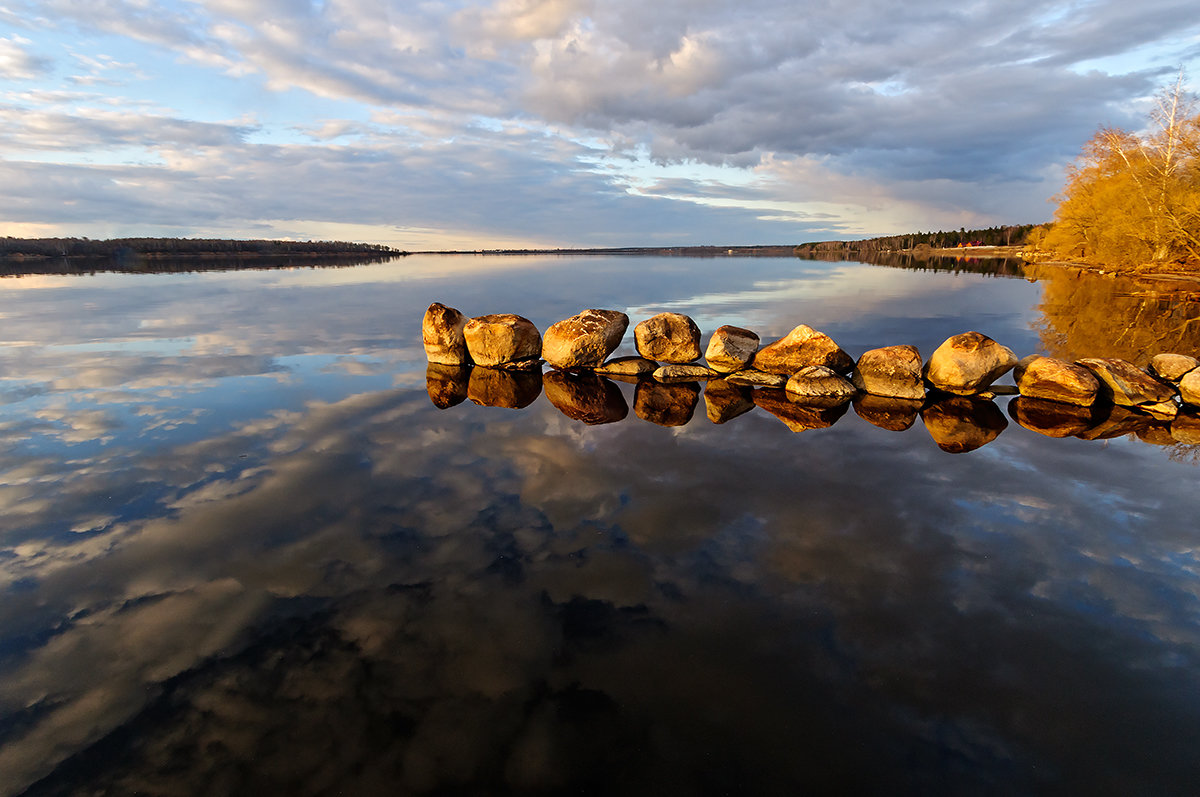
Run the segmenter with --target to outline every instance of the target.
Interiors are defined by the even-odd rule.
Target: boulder
[[[806,405],[791,401],[786,391],[778,389],[764,388],[753,391],[754,404],[777,418],[794,433],[812,430],[822,429],[830,427],[845,414],[849,405],[846,401],[832,406]]]
[[[432,403],[440,409],[447,409],[463,402],[468,397],[468,384],[471,368],[466,366],[441,364],[432,362],[427,365],[427,393]]]
[[[1200,368],[1185,374],[1179,382],[1179,391],[1182,402],[1187,405],[1195,407],[1200,407]]]
[[[639,354],[645,358],[665,363],[690,363],[700,358],[700,331],[692,319],[686,315],[668,312],[658,314],[637,324],[634,331],[636,347]]]
[[[469,354],[476,364],[488,367],[531,367],[539,362],[543,343],[540,334],[532,322],[521,316],[513,314],[494,314],[473,318],[464,325],[463,332]]]
[[[1011,349],[976,331],[971,331],[950,337],[935,350],[925,368],[925,378],[937,389],[959,395],[971,395],[985,391],[994,381],[1007,372],[1018,362]]]
[[[543,387],[546,397],[558,410],[571,419],[590,425],[598,425],[622,421],[628,414],[628,405],[619,388],[611,382],[591,372],[575,373],[563,371],[550,371],[543,375]]]
[[[706,380],[719,376],[718,372],[705,366],[684,364],[675,364],[671,363],[658,368],[652,373],[653,378],[661,382]]]
[[[785,386],[789,399],[803,403],[819,404],[830,406],[846,402],[853,398],[857,390],[849,381],[832,370],[824,366],[808,366],[799,370],[789,378]]]
[[[511,371],[482,367],[474,367],[470,373],[467,397],[476,405],[514,409],[521,409],[533,403],[542,392],[542,374],[531,371]]]
[[[652,374],[658,367],[657,363],[639,356],[613,358],[594,370],[598,373],[610,376],[644,376]]]
[[[556,322],[546,329],[542,339],[541,357],[551,366],[557,368],[594,368],[602,365],[604,361],[620,344],[629,324],[629,317],[624,313],[611,310],[587,309],[570,318]]]
[[[1096,376],[1100,383],[1100,396],[1120,406],[1131,407],[1150,405],[1161,407],[1164,402],[1172,402],[1176,391],[1174,387],[1157,379],[1128,361],[1116,358],[1088,358],[1077,361],[1077,364],[1086,368]]]
[[[469,364],[471,360],[468,352],[463,331],[468,319],[457,310],[435,302],[426,311],[422,324],[422,339],[428,362],[447,365],[458,365]]]
[[[995,440],[1007,427],[1008,423],[1000,409],[991,401],[966,396],[950,395],[941,398],[925,408],[921,413],[926,429],[939,448],[949,453],[966,453],[977,449]]]
[[[769,374],[753,369],[747,369],[728,374],[725,379],[731,383],[737,385],[754,387],[777,388],[782,389],[786,384],[789,375],[783,374]]]
[[[1014,369],[1014,378],[1020,395],[1033,399],[1040,399],[1087,407],[1095,402],[1100,386],[1099,382],[1091,371],[1081,366],[1054,358],[1036,355],[1030,355],[1017,363]]]
[[[796,327],[784,337],[758,350],[751,362],[752,368],[764,372],[790,376],[802,368],[811,365],[822,365],[840,374],[850,371],[854,364],[854,360],[828,336],[806,325]]]
[[[922,374],[922,359],[918,349],[910,345],[897,345],[867,351],[859,359],[850,375],[851,382],[857,389],[873,395],[922,401],[926,395]]]
[[[705,385],[703,394],[708,419],[715,424],[721,424],[740,416],[752,410],[755,406],[749,388],[740,387],[722,379],[714,379]]]
[[[634,404],[634,411],[639,418],[658,425],[670,427],[683,426],[691,420],[700,394],[700,386],[694,382],[665,384],[649,380],[640,381],[635,389]]]
[[[725,373],[738,371],[746,367],[753,358],[759,347],[760,339],[756,333],[736,326],[726,325],[717,329],[713,334],[704,355],[706,361],[712,369]]]
[[[1189,372],[1200,367],[1200,360],[1192,356],[1170,353],[1154,355],[1149,364],[1149,369],[1152,374],[1168,382],[1177,383]]]
[[[1091,406],[1076,405],[1053,400],[1024,396],[1020,396],[1009,402],[1008,409],[1009,416],[1022,427],[1048,437],[1061,438],[1083,434],[1093,428],[1097,422],[1095,409]]]

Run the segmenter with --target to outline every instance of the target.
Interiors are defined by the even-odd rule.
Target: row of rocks
[[[924,401],[857,394],[850,403],[820,405],[802,402],[780,388],[748,388],[723,377],[700,382],[668,382],[624,376],[606,377],[587,370],[530,371],[429,364],[426,376],[428,395],[434,404],[444,410],[468,400],[479,405],[519,409],[529,406],[542,395],[567,418],[589,425],[608,424],[626,419],[630,407],[614,379],[634,383],[633,412],[639,418],[661,426],[682,426],[692,421],[702,398],[707,419],[720,425],[758,408],[774,416],[793,432],[828,428],[844,416],[851,405],[856,415],[874,426],[897,432],[908,430],[919,416],[936,445],[954,454],[974,450],[996,439],[1009,426],[1004,414],[991,399],[932,391]],[[1018,395],[1008,403],[1008,415],[1023,427],[1049,437],[1094,440],[1133,435],[1149,443],[1200,445],[1200,411],[1182,411],[1169,421],[1114,404],[1084,406]]]
[[[1000,377],[1013,370],[1017,392],[1024,396],[1086,407],[1102,401],[1168,418],[1179,412],[1178,402],[1200,407],[1200,360],[1183,354],[1156,354],[1147,371],[1123,359],[1085,358],[1074,363],[1035,354],[1019,361],[1013,351],[980,332],[970,331],[946,339],[925,363],[915,346],[899,345],[869,350],[856,361],[826,334],[801,324],[782,338],[763,346],[757,333],[730,325],[715,330],[702,354],[700,329],[690,317],[677,313],[660,313],[635,325],[634,336],[638,356],[609,359],[621,343],[630,323],[626,313],[591,308],[547,327],[544,337],[530,320],[515,314],[487,315],[469,319],[457,310],[435,302],[426,312],[422,327],[423,342],[430,363],[458,366],[471,364],[507,370],[536,370],[543,361],[557,370],[588,370],[598,374],[649,377],[664,382],[725,378],[735,385],[780,388],[802,403],[834,405],[844,403],[859,393],[923,401],[928,389],[967,396],[986,394]]]

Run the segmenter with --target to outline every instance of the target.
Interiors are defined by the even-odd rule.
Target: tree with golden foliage
[[[1182,72],[1175,84],[1158,94],[1146,133],[1132,133],[1112,127],[1101,128],[1084,147],[1076,164],[1070,170],[1053,225],[1035,245],[1049,255],[1115,266],[1184,262],[1200,266],[1200,119],[1195,100],[1185,89]]]

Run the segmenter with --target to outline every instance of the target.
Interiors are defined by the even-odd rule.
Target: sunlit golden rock
[[[976,331],[970,331],[949,338],[935,350],[925,368],[925,378],[939,390],[960,395],[971,395],[985,391],[995,380],[1009,371],[1018,361],[1011,349]]]
[[[860,357],[850,375],[851,382],[858,389],[873,395],[906,399],[923,400],[925,396],[925,388],[922,373],[922,359],[917,347],[909,345],[896,345],[867,351]]]
[[[1128,361],[1117,358],[1084,358],[1076,363],[1090,370],[1101,383],[1100,392],[1101,397],[1118,405],[1129,407],[1135,407],[1141,405],[1159,405],[1173,400],[1176,392],[1174,387],[1157,379]]]
[[[1192,406],[1200,406],[1200,368],[1185,374],[1181,379],[1179,383],[1179,391],[1181,400],[1184,404]]]
[[[1081,406],[1090,406],[1095,402],[1101,385],[1092,372],[1085,367],[1054,358],[1032,355],[1019,361],[1014,368],[1014,380],[1021,395],[1032,399],[1042,399]]]
[[[634,405],[635,414],[642,419],[658,425],[672,427],[685,425],[692,419],[700,394],[700,385],[694,382],[672,383],[668,384],[649,380],[638,382],[635,392]]]
[[[629,324],[629,319],[626,314],[618,311],[597,309],[587,309],[570,318],[554,323],[547,328],[542,339],[541,357],[550,365],[556,368],[593,368],[601,365],[608,356],[619,346]]]
[[[704,380],[710,379],[720,375],[716,371],[705,366],[698,365],[669,363],[658,368],[652,374],[653,378],[661,382],[674,382]]]
[[[1154,423],[1154,419],[1148,415],[1114,404],[1103,404],[1096,407],[1101,414],[1095,426],[1084,432],[1080,432],[1076,436],[1082,439],[1091,440],[1109,439],[1134,434]]]
[[[1171,422],[1170,427],[1172,437],[1178,442],[1190,445],[1200,445],[1200,413],[1190,409],[1179,413]]]
[[[873,425],[886,430],[900,432],[909,429],[915,422],[923,403],[917,400],[873,395],[866,393],[861,393],[854,397],[853,405],[857,415]]]
[[[466,317],[457,310],[435,302],[426,311],[422,324],[422,339],[427,358],[432,363],[451,365],[467,364],[471,362],[464,336],[464,327],[467,321]]]
[[[737,385],[755,387],[777,388],[782,389],[786,384],[789,375],[781,374],[770,374],[754,369],[746,369],[729,374],[724,378],[731,383]]]
[[[683,314],[666,312],[658,314],[637,324],[634,331],[637,351],[642,357],[662,363],[688,363],[700,358],[700,330],[691,318]]]
[[[468,384],[471,368],[467,366],[448,365],[430,362],[427,366],[426,378],[427,382],[427,392],[432,403],[440,409],[446,409],[457,405],[466,400],[468,393]]]
[[[1000,409],[991,401],[971,397],[954,395],[941,398],[928,406],[921,413],[926,429],[939,448],[950,453],[964,453],[975,450],[995,440],[1007,427],[1008,423]]]
[[[606,362],[601,366],[595,369],[597,373],[603,374],[607,376],[647,376],[653,373],[659,365],[655,362],[639,356],[615,358]]]
[[[760,371],[790,376],[805,366],[814,365],[824,366],[840,374],[850,371],[854,364],[853,359],[834,342],[829,336],[806,325],[799,325],[781,339],[759,349],[751,362],[751,367]]]
[[[753,358],[759,347],[760,339],[756,333],[736,326],[726,325],[717,329],[713,334],[704,355],[707,364],[715,370],[726,373],[737,371],[747,366]]]
[[[550,371],[543,375],[543,386],[547,399],[566,416],[589,425],[599,425],[623,420],[628,415],[628,405],[619,388],[608,380],[589,372],[577,373],[562,371]]]
[[[753,391],[754,404],[779,419],[793,432],[800,432],[830,427],[845,414],[849,406],[848,402],[841,402],[833,406],[822,406],[801,404],[791,400],[785,390],[764,388]]]
[[[478,366],[472,369],[469,379],[467,396],[473,403],[484,406],[520,409],[530,405],[538,398],[542,389],[542,374],[536,371],[516,371],[488,368]]]
[[[802,403],[831,406],[849,401],[857,391],[851,382],[825,366],[807,366],[794,373],[788,380],[784,388],[790,399]]]
[[[746,413],[753,409],[754,405],[749,388],[739,387],[724,379],[710,380],[705,386],[703,392],[706,408],[706,413],[709,420],[716,424],[721,424]]]
[[[1200,367],[1200,360],[1191,356],[1172,353],[1160,353],[1151,358],[1149,366],[1150,372],[1159,378],[1172,383],[1178,383],[1187,373]]]
[[[542,343],[540,334],[532,322],[521,316],[513,314],[494,314],[473,318],[465,324],[463,331],[468,351],[473,361],[477,364],[489,367],[522,367],[529,364],[535,364],[540,360]]]
[[[1062,438],[1084,434],[1097,424],[1096,411],[1091,407],[1025,396],[1019,396],[1009,402],[1008,413],[1020,426],[1043,435],[1054,438]]]

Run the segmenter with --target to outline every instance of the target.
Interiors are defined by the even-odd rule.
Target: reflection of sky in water
[[[904,433],[881,430],[849,412],[831,428],[794,434],[760,408],[719,426],[706,421],[703,398],[689,425],[663,428],[637,418],[590,428],[562,416],[544,395],[521,412],[465,403],[441,412],[427,398],[418,324],[425,307],[437,299],[471,314],[516,311],[545,326],[588,305],[628,310],[635,320],[666,308],[693,314],[705,332],[731,322],[774,336],[805,322],[829,332],[854,356],[873,346],[914,342],[926,356],[948,335],[976,327],[1024,354],[1038,350],[1038,286],[1019,280],[780,260],[416,258],[350,269],[68,278],[2,281],[5,339],[0,364],[0,792],[64,793],[74,789],[244,791],[320,793],[589,790],[616,793],[786,793],[835,787],[908,792],[1187,792],[1199,774],[1192,744],[1200,725],[1200,594],[1192,449],[1121,438],[1104,442],[1045,438],[1012,423],[993,443],[963,456],[942,453],[919,421]]]

